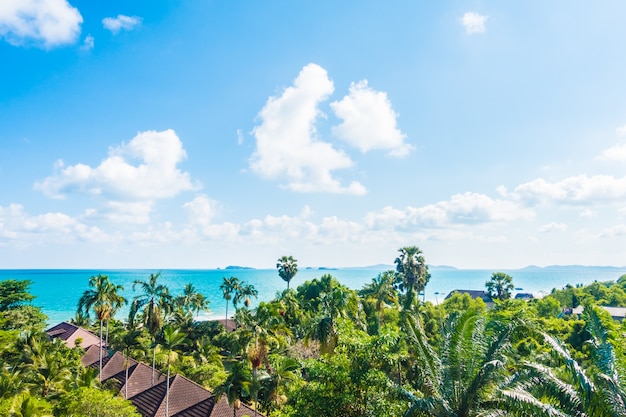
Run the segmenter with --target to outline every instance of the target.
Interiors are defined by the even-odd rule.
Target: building
[[[483,290],[467,290],[457,289],[450,292],[444,299],[448,299],[453,296],[454,293],[464,294],[468,294],[472,299],[481,299],[488,306],[493,306],[494,302],[489,293]]]
[[[143,417],[166,417],[166,402],[170,417],[241,417],[245,415],[254,416],[254,410],[242,403],[240,408],[236,410],[229,406],[224,395],[218,400],[214,394],[205,388],[182,376],[178,375],[171,376],[169,380],[169,400],[166,401],[167,379],[165,375],[157,370],[154,371],[154,385],[152,381],[152,367],[128,357],[119,352],[110,352],[104,348],[101,379],[103,383],[108,383],[119,390],[119,394],[130,401]],[[69,323],[63,322],[45,331],[52,338],[61,338],[69,348],[80,347],[85,350],[81,360],[84,366],[99,369],[100,354],[99,349],[100,338],[89,331]]]

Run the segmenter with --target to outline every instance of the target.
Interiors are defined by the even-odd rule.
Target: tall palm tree
[[[511,276],[503,272],[494,272],[491,276],[489,280],[485,283],[487,291],[492,299],[505,300],[511,298],[511,294],[514,288],[513,279]]]
[[[375,301],[375,308],[377,312],[378,327],[380,328],[381,324],[381,313],[384,305],[393,304],[397,304],[398,301],[397,292],[393,286],[396,275],[395,271],[385,271],[377,276],[376,278],[373,278],[371,283],[364,286],[364,288],[360,291],[360,295],[366,297],[372,297]]]
[[[168,325],[163,328],[162,340],[160,344],[167,352],[167,368],[166,391],[166,417],[169,417],[169,394],[170,376],[170,372],[173,350],[186,342],[186,336],[177,329],[170,325]]]
[[[244,281],[242,281],[240,286],[236,291],[233,299],[233,303],[236,309],[237,304],[243,300],[245,306],[248,307],[250,306],[250,297],[258,298],[258,291],[252,284],[248,284]]]
[[[124,355],[124,365],[125,373],[124,388],[125,386],[124,394],[124,398],[128,399],[128,384],[127,384],[130,365],[130,358],[131,352],[135,349],[140,348],[142,345],[140,340],[141,332],[135,329],[131,329],[124,333],[120,339],[116,342],[116,348],[121,350]]]
[[[192,283],[187,283],[184,288],[182,294],[176,298],[176,303],[185,309],[188,313],[198,315],[202,311],[208,310],[209,306],[209,301],[203,294],[199,293]]]
[[[215,389],[216,400],[217,402],[222,395],[226,395],[228,403],[233,409],[233,417],[236,417],[236,411],[240,406],[242,396],[250,394],[252,378],[250,371],[244,362],[240,361],[235,361],[227,364],[227,367],[229,372],[225,381]]]
[[[96,317],[99,322],[99,335],[100,339],[99,346],[99,371],[101,376],[102,370],[102,342],[103,324],[105,320],[108,323],[114,312],[127,300],[118,293],[123,290],[122,286],[111,283],[106,275],[97,274],[89,279],[89,289],[84,292],[80,298],[78,304],[78,311],[88,316],[90,309],[94,310]]]
[[[400,289],[406,291],[405,308],[408,311],[414,303],[416,293],[418,294],[424,290],[430,278],[430,275],[421,250],[416,246],[408,246],[399,249],[400,254],[395,260],[396,270],[400,279]]]
[[[294,256],[283,256],[278,259],[276,266],[278,269],[279,276],[287,283],[287,289],[289,289],[290,282],[295,275],[296,275],[298,271],[297,266],[297,260],[292,257]]]
[[[142,320],[144,326],[152,337],[153,345],[152,374],[152,385],[154,385],[155,375],[156,347],[156,338],[162,327],[165,319],[165,316],[171,308],[171,297],[168,289],[165,285],[156,283],[161,276],[161,272],[150,275],[147,281],[135,280],[133,284],[133,291],[138,285],[142,293],[134,298],[129,319],[129,323],[134,322],[134,316],[137,312],[142,311]]]
[[[228,305],[234,294],[238,291],[240,287],[240,283],[238,277],[224,277],[221,286],[220,284],[220,289],[226,302],[226,309],[225,320],[228,320]]]
[[[297,360],[289,357],[279,356],[273,364],[271,368],[271,372],[267,380],[266,389],[266,403],[265,408],[270,411],[271,411],[285,403],[287,399],[286,395],[284,394],[289,384],[297,379],[297,372],[301,366]]]

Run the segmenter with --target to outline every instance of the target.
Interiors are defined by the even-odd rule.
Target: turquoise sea
[[[444,267],[430,267],[431,278],[426,290],[425,299],[438,303],[450,292],[456,289],[482,290],[493,272],[500,271],[505,272],[513,277],[518,292],[548,293],[554,288],[561,288],[568,284],[588,284],[595,280],[602,281],[617,280],[621,275],[626,274],[626,268],[567,266],[542,268],[532,267],[515,270],[463,270]],[[0,280],[10,279],[31,280],[33,284],[30,289],[36,297],[34,304],[43,308],[44,313],[49,317],[49,325],[72,318],[75,314],[77,302],[82,292],[88,289],[88,278],[94,275],[101,274],[108,275],[111,281],[124,287],[124,296],[130,300],[139,293],[133,291],[132,285],[135,280],[146,280],[151,273],[160,272],[157,270],[0,270]],[[179,294],[186,283],[191,283],[210,300],[210,311],[203,318],[223,317],[225,312],[225,302],[219,289],[223,277],[235,276],[255,286],[259,293],[256,303],[272,299],[277,292],[286,288],[286,284],[278,275],[275,269],[262,270],[258,269],[219,269],[215,270],[161,270],[163,284],[167,285],[173,294]],[[331,274],[346,286],[357,290],[387,268],[382,266],[366,268],[314,269],[301,269],[291,283],[291,287],[295,288],[307,280],[320,277],[324,274]],[[117,314],[118,319],[125,319],[127,309]],[[231,305],[229,313],[233,311]]]

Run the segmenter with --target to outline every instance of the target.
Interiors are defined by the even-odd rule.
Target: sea
[[[224,318],[226,303],[219,288],[224,277],[234,276],[258,289],[258,299],[252,299],[252,307],[263,301],[269,301],[286,288],[286,283],[279,277],[276,269],[228,268],[223,269],[202,270],[182,269],[163,270],[135,269],[130,270],[26,269],[0,270],[0,279],[30,280],[32,284],[28,290],[36,297],[32,304],[40,307],[47,316],[49,325],[69,320],[75,316],[78,301],[83,292],[88,289],[89,277],[99,274],[107,275],[112,282],[123,286],[122,295],[130,301],[140,293],[133,290],[133,283],[137,280],[146,281],[151,273],[161,273],[160,283],[165,284],[173,295],[180,294],[186,284],[190,283],[210,300],[210,310],[199,315],[198,319]],[[597,281],[615,281],[626,272],[626,267],[557,266],[543,267],[529,267],[513,270],[495,270],[459,269],[441,266],[430,266],[431,277],[422,298],[439,304],[451,292],[458,289],[471,290],[484,290],[486,282],[494,272],[504,272],[513,277],[515,292],[531,293],[538,297],[548,294],[554,289],[560,289],[567,285],[587,284]],[[358,290],[386,269],[393,269],[393,265],[380,265],[371,267],[353,268],[301,268],[290,284],[291,288],[328,273],[338,279],[343,285]],[[116,318],[125,320],[128,310],[128,305],[117,313]],[[234,311],[229,305],[229,315]]]

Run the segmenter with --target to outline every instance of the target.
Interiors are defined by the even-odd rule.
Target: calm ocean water
[[[160,272],[156,270],[0,270],[0,280],[10,279],[31,280],[33,284],[30,290],[36,297],[34,304],[43,308],[51,324],[70,319],[74,316],[78,299],[88,287],[89,277],[99,274],[108,275],[111,281],[124,287],[124,296],[130,300],[139,293],[133,291],[132,286],[134,280],[146,280],[151,273]],[[259,293],[256,303],[272,299],[276,293],[286,288],[286,284],[278,275],[276,270],[240,269],[221,269],[217,270],[161,270],[163,284],[167,285],[173,294],[179,294],[186,283],[191,283],[210,300],[210,311],[202,317],[207,318],[223,317],[225,312],[225,302],[219,289],[223,277],[235,276],[255,286]],[[554,288],[561,288],[568,284],[588,284],[595,280],[602,281],[617,280],[621,275],[626,274],[626,268],[594,267],[571,267],[530,268],[517,270],[498,270],[511,275],[519,292],[548,293]],[[433,267],[431,271],[431,279],[426,289],[425,300],[440,301],[453,289],[468,289],[479,290],[484,289],[486,282],[495,270],[461,270]],[[385,269],[342,269],[329,270],[301,269],[291,283],[291,287],[295,288],[307,280],[320,277],[326,273],[331,274],[348,287],[358,290]],[[127,309],[117,314],[118,319],[125,319]],[[234,311],[230,305],[229,314]]]

